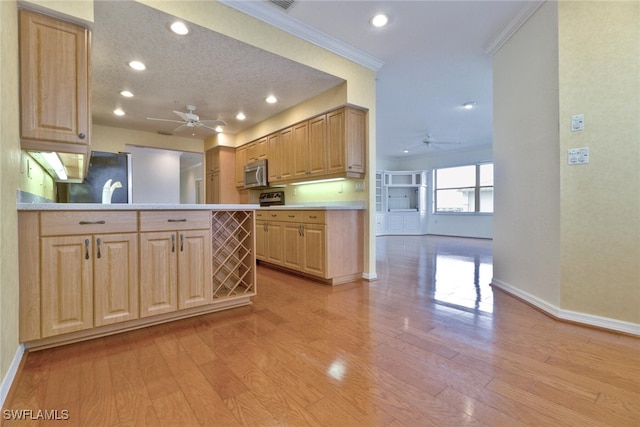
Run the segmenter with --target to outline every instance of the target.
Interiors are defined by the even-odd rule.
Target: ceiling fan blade
[[[200,122],[209,126],[226,126],[227,124],[227,123],[221,120],[200,120]]]
[[[173,131],[176,132],[183,130],[183,129],[189,127],[187,126],[183,124],[184,125],[181,125],[174,129]]]
[[[181,111],[176,111],[174,110],[173,112],[185,121],[188,121],[189,119],[186,114],[187,113],[179,112]]]
[[[198,125],[198,127],[203,127],[217,132],[215,128],[205,125],[200,122]]]
[[[178,123],[183,123],[183,121],[178,120],[168,119],[154,118],[148,117],[147,119],[149,120],[162,121]]]

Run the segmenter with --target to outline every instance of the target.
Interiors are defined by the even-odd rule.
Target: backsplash
[[[56,203],[53,200],[37,195],[21,190],[17,190],[17,203]]]

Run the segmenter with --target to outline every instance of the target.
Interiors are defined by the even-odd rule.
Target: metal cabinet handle
[[[172,242],[172,247],[171,252],[174,253],[175,251],[175,241],[176,239],[175,234],[172,234],[171,238]]]
[[[310,215],[309,218],[312,219],[317,219],[317,216],[315,215]]]
[[[97,258],[101,258],[101,239],[99,238],[98,237],[96,241],[97,243]]]
[[[184,236],[182,232],[180,235],[180,251],[183,252],[184,250]]]
[[[86,134],[84,133],[79,133],[78,136],[80,139],[84,139],[86,138]]]
[[[89,247],[90,243],[89,239],[85,239],[85,259],[88,260],[90,259],[89,252]]]
[[[168,222],[172,223],[179,222],[187,222],[187,219],[185,218],[181,219],[168,219]]]
[[[277,217],[277,214],[271,214],[271,217]]]
[[[93,225],[102,224],[106,224],[106,222],[105,220],[101,220],[99,221],[80,221],[79,224],[82,225]]]

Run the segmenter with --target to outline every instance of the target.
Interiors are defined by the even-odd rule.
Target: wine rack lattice
[[[224,298],[242,295],[255,295],[256,290],[255,281],[254,224],[253,211],[213,211],[212,216],[212,278],[214,299]]]

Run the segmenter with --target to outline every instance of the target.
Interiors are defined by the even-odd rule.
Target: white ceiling
[[[431,152],[421,141],[428,134],[437,141],[452,141],[460,144],[436,145],[435,150],[458,150],[492,145],[492,84],[491,57],[486,48],[501,31],[505,29],[526,5],[527,1],[325,1],[298,0],[286,11],[265,0],[251,2],[223,1],[227,5],[241,9],[249,5],[254,16],[282,27],[292,24],[320,44],[337,45],[351,57],[377,70],[377,156],[411,156]],[[172,17],[137,3],[101,1],[95,3],[95,23],[93,35],[93,123],[150,131],[172,131],[178,124],[149,121],[146,117],[174,119],[173,110],[185,111],[185,105],[194,104],[201,119],[219,119],[227,122],[226,132],[235,133],[272,115],[341,83],[340,79],[193,25],[188,36],[181,38],[167,31]],[[372,28],[367,21],[378,11],[390,15],[389,25],[381,29]],[[129,60],[140,58],[149,68],[141,74],[125,67]],[[265,104],[264,99],[270,92],[276,94],[281,101],[274,105]],[[117,93],[126,88],[137,94],[133,99],[124,99]],[[120,105],[128,114],[117,118],[111,112]],[[249,118],[243,122],[237,121],[234,116],[241,109]],[[472,110],[462,109],[462,103],[474,101],[478,107]],[[207,131],[198,131],[196,137],[203,139]]]

